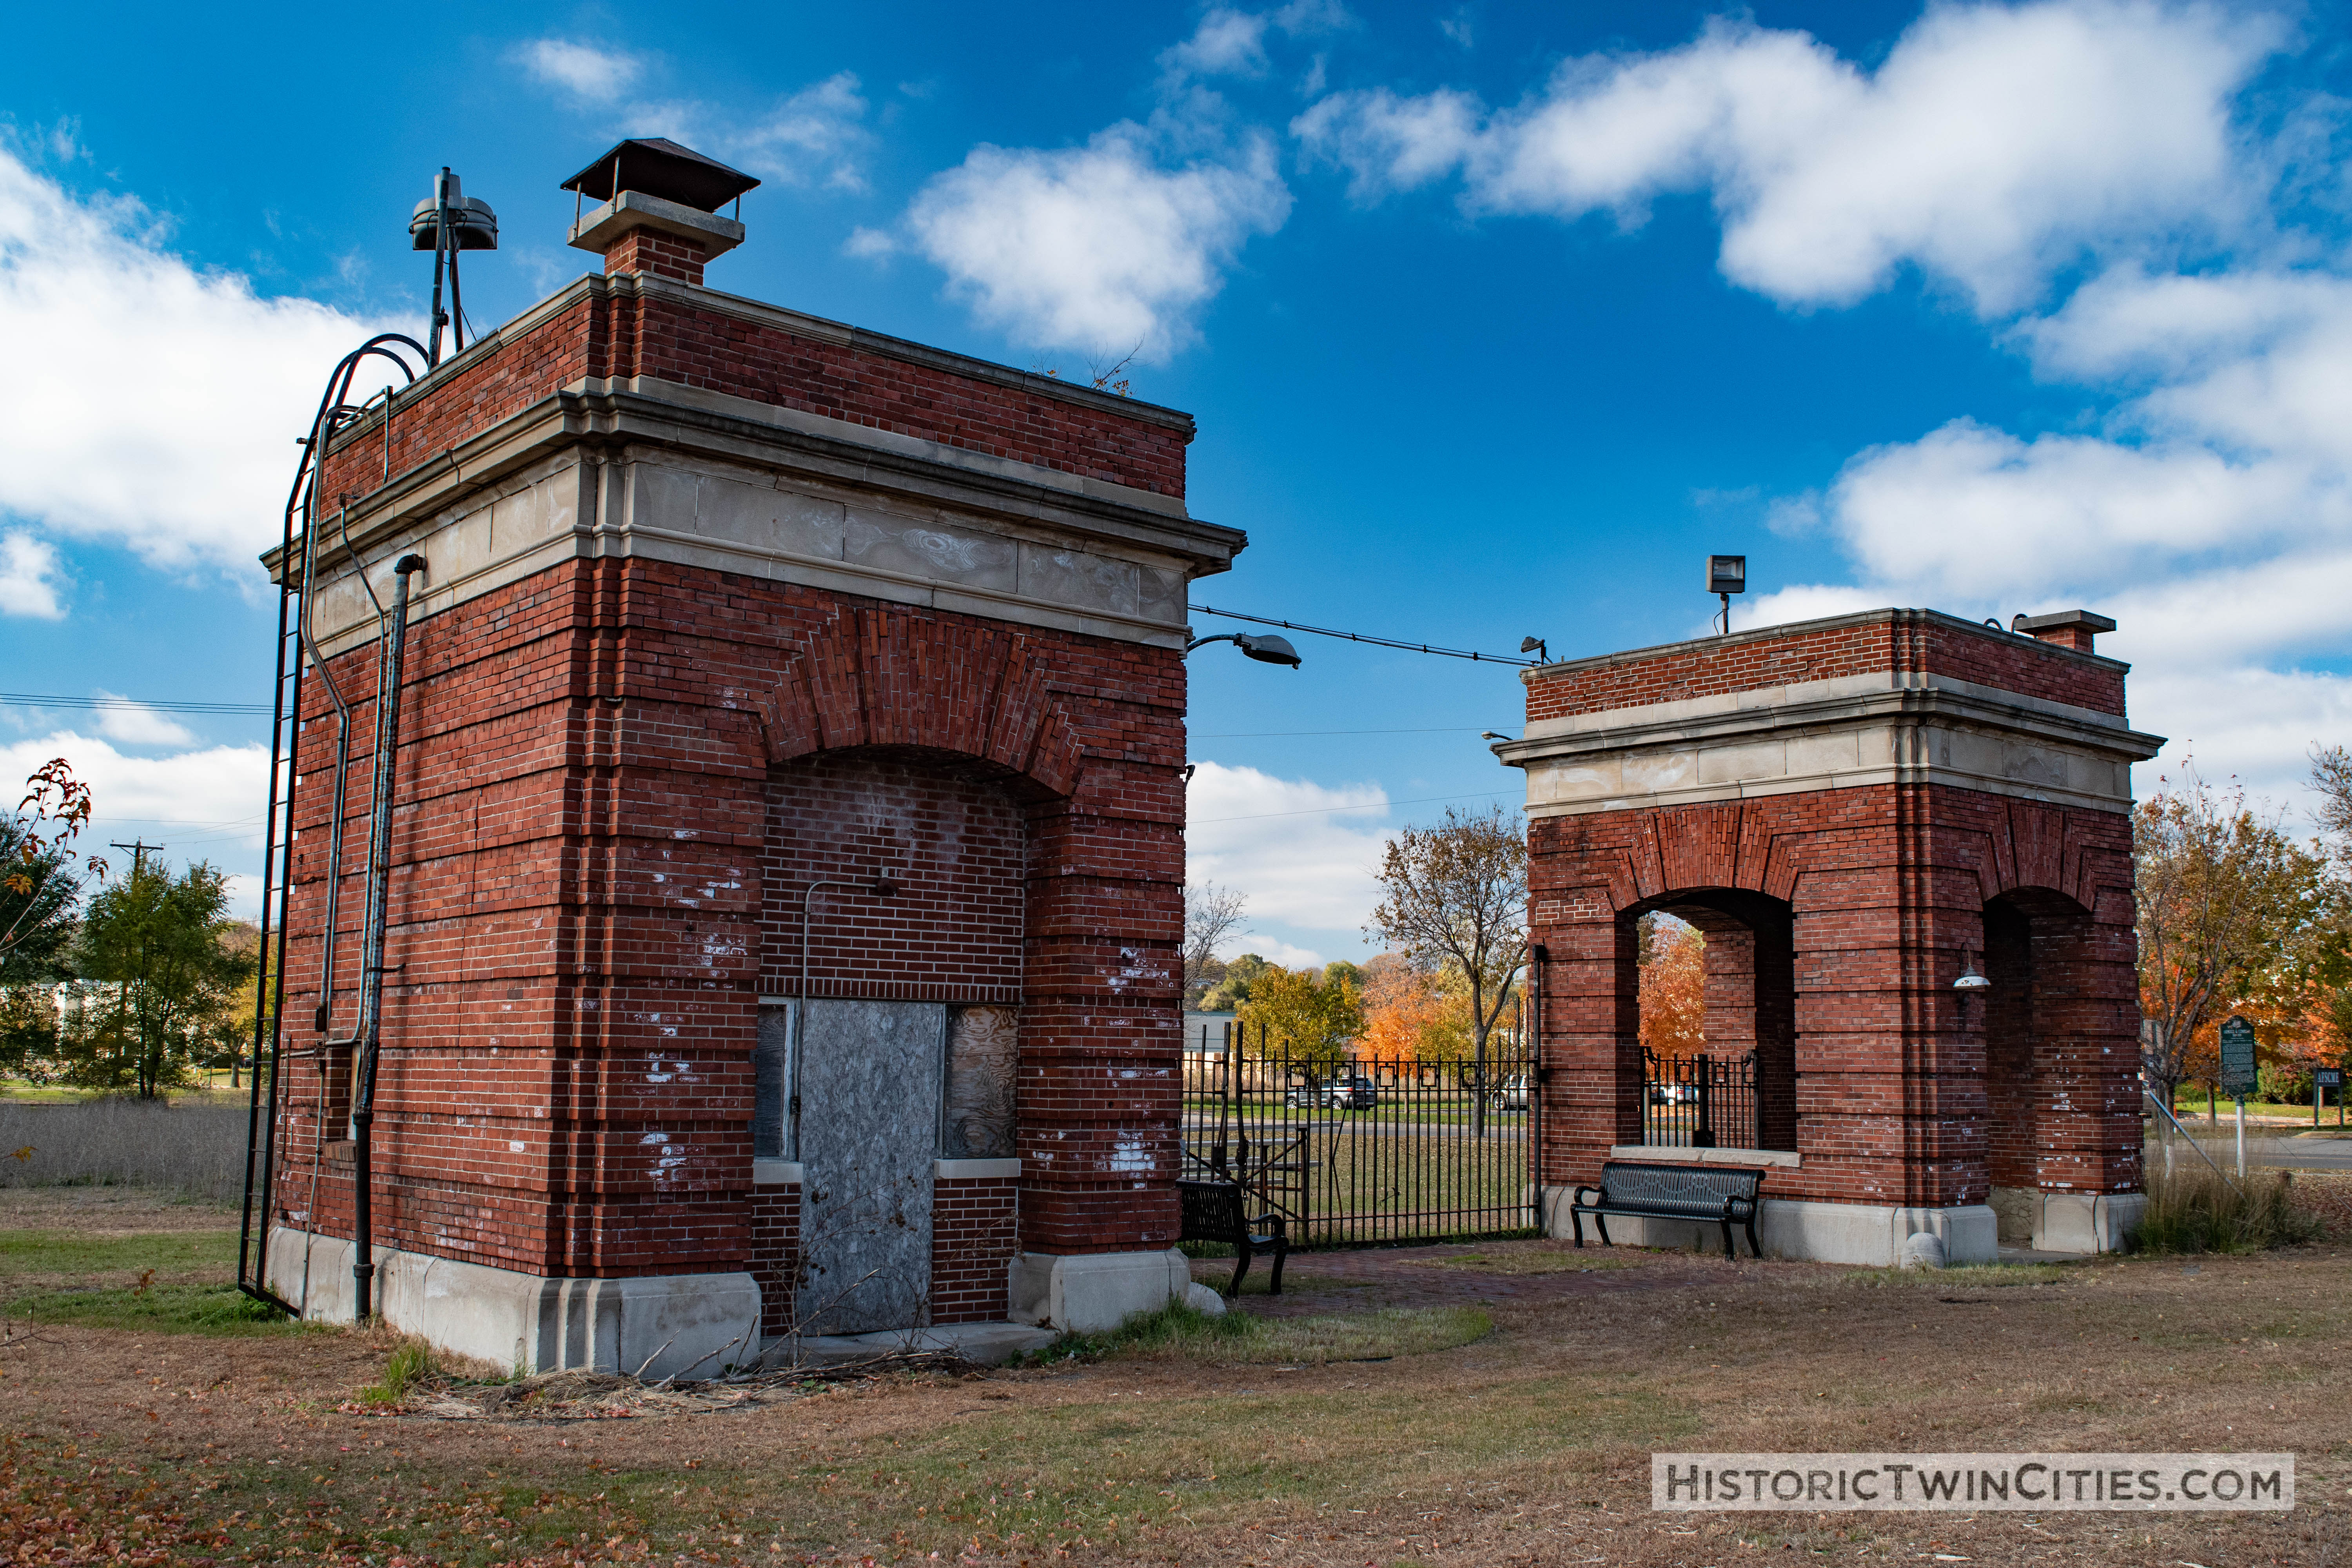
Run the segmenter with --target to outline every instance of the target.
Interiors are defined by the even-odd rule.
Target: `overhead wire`
[[[107,696],[79,698],[62,695],[0,692],[0,704],[58,710],[140,710],[195,714],[236,715],[264,715],[273,711],[270,704],[183,700],[158,700]]]
[[[1535,668],[1538,662],[1533,659],[1443,647],[1428,644],[1337,630],[1188,603],[1188,612],[1215,616],[1359,643],[1432,655],[1519,668]]]

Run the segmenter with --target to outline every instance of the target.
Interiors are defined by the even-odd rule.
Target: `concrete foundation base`
[[[1076,1255],[1021,1254],[1011,1263],[1011,1317],[1014,1321],[1068,1331],[1093,1332],[1113,1329],[1132,1313],[1158,1310],[1183,1293],[1192,1282],[1188,1261],[1177,1249],[1150,1252]]]
[[[1993,1209],[1984,1205],[1929,1208],[1765,1198],[1759,1205],[1757,1237],[1767,1257],[1885,1267],[1901,1266],[1910,1236],[1924,1231],[1943,1242],[1948,1265],[1990,1263],[1998,1258],[1997,1224]],[[1721,1227],[1702,1222],[1610,1217],[1610,1237],[1624,1245],[1721,1251]],[[1573,1188],[1549,1185],[1544,1193],[1547,1230],[1563,1240],[1574,1235],[1569,1208]],[[1588,1246],[1599,1240],[1591,1216],[1583,1217]],[[1734,1226],[1740,1256],[1748,1255],[1744,1230]]]
[[[577,1368],[663,1375],[714,1375],[730,1362],[749,1360],[759,1342],[760,1291],[749,1273],[713,1273],[623,1279],[551,1279],[478,1264],[395,1250],[375,1250],[374,1306],[385,1322],[446,1351],[528,1373]],[[345,1239],[274,1226],[269,1235],[264,1279],[269,1289],[314,1321],[350,1322],[354,1310],[353,1243]]]
[[[2139,1224],[2147,1205],[2145,1193],[2098,1194],[2014,1187],[1998,1187],[1992,1190],[1991,1205],[2000,1215],[2002,1241],[2041,1252],[2093,1255],[2121,1251],[2126,1236]]]

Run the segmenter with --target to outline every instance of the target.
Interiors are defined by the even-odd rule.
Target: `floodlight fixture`
[[[1530,636],[1523,639],[1519,651],[1523,654],[1532,652],[1538,654],[1538,662],[1546,664],[1549,663],[1547,645],[1544,638]]]
[[[1708,557],[1707,574],[1707,591],[1721,598],[1720,634],[1727,636],[1730,629],[1729,595],[1746,591],[1746,555],[1712,554]]]

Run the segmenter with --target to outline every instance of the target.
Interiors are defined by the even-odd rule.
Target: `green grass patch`
[[[1362,1314],[1303,1318],[1264,1318],[1236,1310],[1214,1317],[1181,1302],[1131,1317],[1116,1331],[1097,1335],[1068,1335],[1036,1354],[1039,1361],[1089,1360],[1193,1360],[1241,1364],[1318,1365],[1337,1362],[1385,1360],[1454,1348],[1486,1337],[1494,1330],[1490,1316],[1475,1308],[1389,1309]]]
[[[2076,1266],[2043,1263],[1967,1265],[1940,1268],[1864,1268],[1853,1269],[1838,1277],[1840,1285],[1859,1288],[1911,1287],[1915,1288],[1970,1289],[2040,1286],[2062,1282]]]
[[[100,1282],[100,1276],[137,1275],[152,1268],[159,1278],[225,1271],[234,1268],[237,1245],[236,1232],[166,1232],[109,1237],[55,1230],[0,1231],[0,1282],[41,1277],[65,1277],[89,1283]]]
[[[244,1295],[230,1284],[152,1283],[142,1287],[65,1289],[23,1293],[9,1300],[4,1314],[12,1321],[150,1331],[237,1335],[293,1331],[299,1328],[274,1308]]]
[[[379,1382],[362,1390],[360,1398],[366,1403],[383,1405],[398,1405],[414,1387],[432,1372],[430,1352],[423,1343],[412,1341],[398,1346],[389,1356],[383,1376]]]
[[[62,1231],[0,1231],[0,1312],[11,1320],[151,1331],[236,1334],[280,1331],[293,1327],[277,1310],[244,1295],[230,1281],[237,1250],[235,1232],[172,1232],[109,1237]]]

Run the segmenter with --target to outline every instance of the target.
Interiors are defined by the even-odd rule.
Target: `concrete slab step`
[[[854,1335],[816,1335],[798,1340],[797,1364],[824,1366],[841,1364],[900,1352],[951,1351],[978,1364],[1001,1365],[1025,1352],[1049,1345],[1059,1336],[1053,1331],[1003,1321],[942,1325],[925,1329],[877,1331]],[[766,1341],[762,1352],[772,1351],[768,1363],[777,1366],[793,1364],[794,1346],[782,1338]]]

